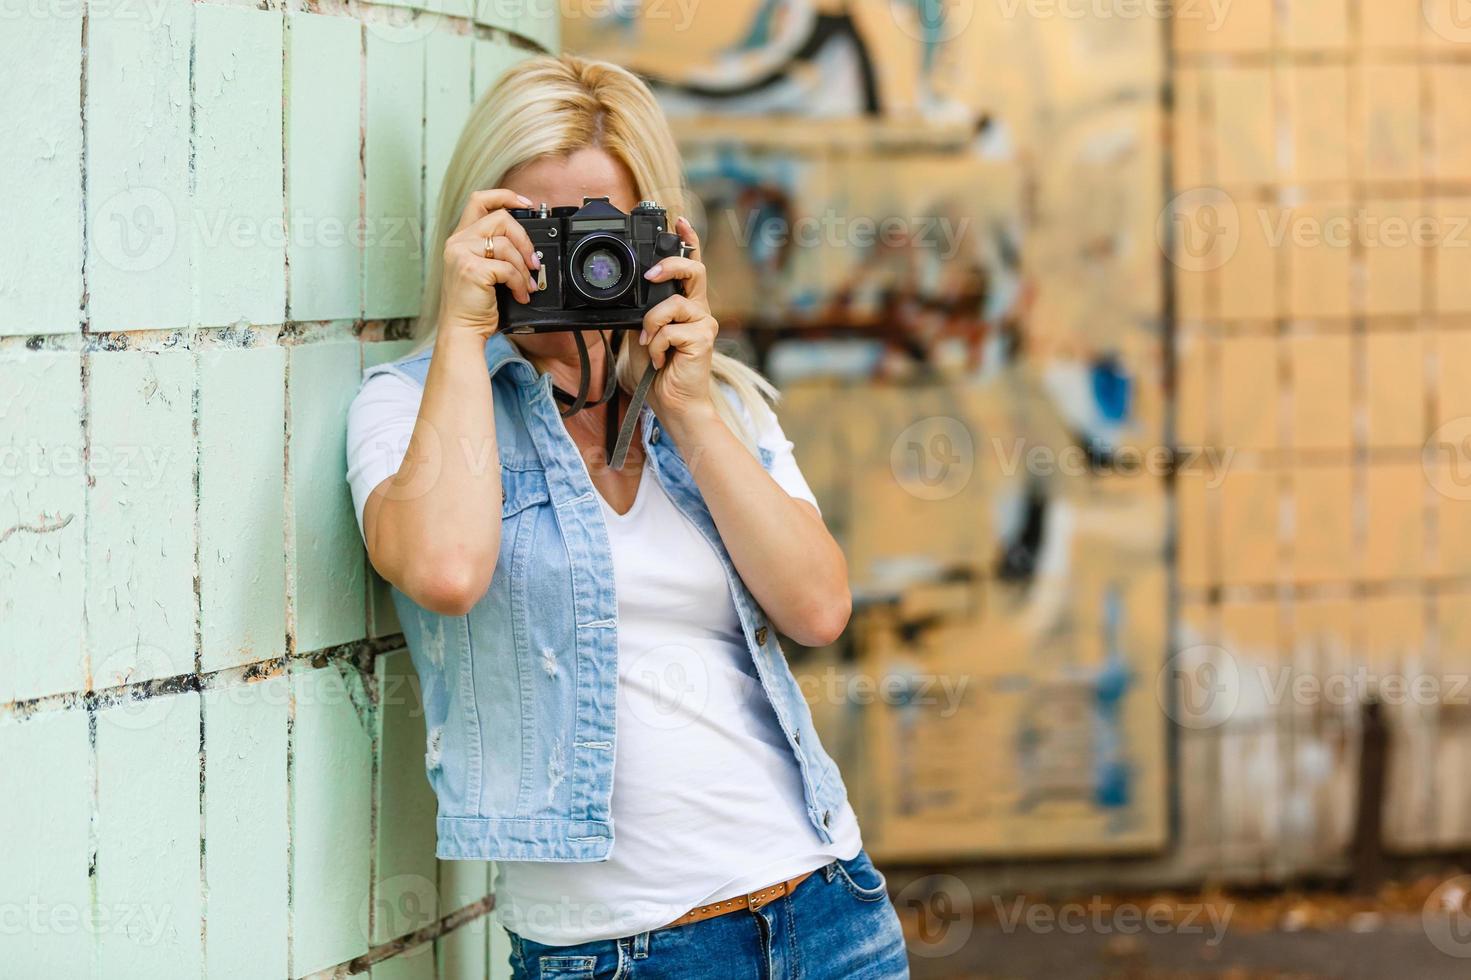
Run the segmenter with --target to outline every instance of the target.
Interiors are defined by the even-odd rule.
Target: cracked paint
[[[8,133],[26,134],[8,145],[5,165],[6,185],[25,190],[5,196],[6,226],[19,232],[0,239],[0,336],[75,334],[79,330],[83,272],[76,257],[82,253],[82,113],[78,111],[77,81],[82,72],[81,4],[47,7],[44,16],[6,16],[4,35]],[[46,247],[36,247],[35,230],[42,230]]]
[[[358,10],[334,1],[315,14],[162,0],[137,19],[60,14],[18,21],[0,44],[17,62],[19,127],[33,136],[10,174],[31,192],[13,203],[12,226],[49,229],[44,249],[23,233],[0,245],[0,452],[24,453],[22,471],[0,485],[0,755],[21,754],[0,779],[21,844],[19,872],[53,908],[146,907],[144,916],[101,936],[32,935],[6,964],[19,974],[149,976],[178,967],[212,976],[348,974],[408,952],[490,912],[485,879],[465,887],[464,908],[405,942],[381,911],[395,897],[384,854],[407,854],[435,873],[433,851],[412,835],[433,837],[433,815],[390,818],[371,794],[386,766],[423,784],[412,763],[424,736],[426,762],[441,764],[444,728],[403,739],[407,767],[387,758],[377,734],[385,710],[421,724],[412,707],[385,701],[373,665],[402,646],[401,636],[365,644],[365,565],[343,475],[345,412],[361,377],[363,297],[408,317],[417,298],[418,248],[400,269],[380,247],[365,286],[363,247],[326,239],[357,227],[365,189],[375,217],[417,221],[425,154],[422,55],[366,34]],[[459,17],[444,31],[442,75],[458,82],[432,143],[443,162],[468,106],[476,29]],[[504,26],[524,37],[493,42],[525,54],[532,15]],[[482,944],[463,975],[493,976]],[[565,752],[557,746],[554,781],[566,776]],[[429,655],[444,663],[444,634]],[[296,284],[288,322],[288,278]]]
[[[15,525],[0,533],[0,545],[13,535],[19,533],[25,533],[39,535],[53,533],[67,527],[75,517],[75,514],[69,514],[62,518],[49,518],[43,515],[40,521],[33,523],[24,523]]]

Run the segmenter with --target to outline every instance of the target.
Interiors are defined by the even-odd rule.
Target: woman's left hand
[[[676,222],[676,231],[683,242],[692,247],[688,258],[666,257],[646,273],[645,278],[654,283],[679,280],[684,290],[655,306],[645,315],[639,341],[645,356],[635,349],[634,364],[639,376],[650,358],[658,370],[647,397],[656,414],[667,423],[714,409],[711,367],[718,324],[712,315],[707,296],[707,271],[701,260],[700,241],[688,220],[682,217]]]

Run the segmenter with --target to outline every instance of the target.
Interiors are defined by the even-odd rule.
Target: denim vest
[[[429,612],[395,589],[394,600],[422,690],[428,737],[425,769],[438,801],[437,856],[442,859],[581,862],[607,858],[615,840],[610,804],[613,787],[618,623],[614,573],[602,506],[578,449],[566,432],[547,376],[540,376],[505,337],[496,334],[486,346],[504,491],[500,553],[489,590],[466,616],[454,617]],[[800,769],[807,812],[821,841],[830,842],[829,824],[847,797],[838,769],[819,743],[810,712],[766,617],[740,578],[686,464],[646,407],[642,436],[649,466],[674,503],[710,543],[723,566],[756,673]],[[426,351],[366,373],[393,372],[423,387],[431,356]]]

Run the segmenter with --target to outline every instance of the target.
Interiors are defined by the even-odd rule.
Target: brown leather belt
[[[692,909],[664,928],[670,928],[690,924],[745,909],[758,910],[771,902],[793,893],[797,887],[814,872],[810,871],[758,891]]]

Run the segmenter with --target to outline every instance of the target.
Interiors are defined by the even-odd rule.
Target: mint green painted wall
[[[0,761],[0,911],[0,973],[19,976],[252,978],[361,975],[449,980],[505,975],[506,943],[489,919],[490,865],[436,861],[418,686],[384,587],[366,568],[344,479],[344,415],[363,367],[399,355],[423,279],[424,233],[451,149],[475,97],[530,52],[558,47],[556,6],[548,0],[305,7],[163,0],[139,5],[30,7],[0,32],[0,80],[12,95],[1,106],[0,178],[13,189],[11,231],[0,242]]]

